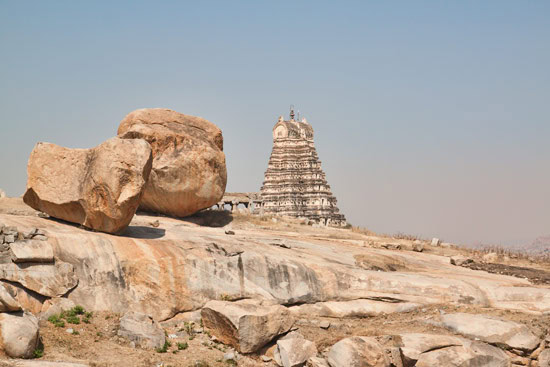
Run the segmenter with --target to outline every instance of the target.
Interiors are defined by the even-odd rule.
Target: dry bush
[[[351,230],[353,233],[357,233],[362,234],[369,236],[378,236],[376,233],[366,228],[361,227],[357,226],[351,226]]]

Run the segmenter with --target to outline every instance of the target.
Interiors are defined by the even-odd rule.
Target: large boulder
[[[550,367],[550,349],[545,349],[540,353],[538,357],[539,367]]]
[[[353,337],[342,339],[331,347],[328,353],[327,360],[331,367],[390,367],[390,362],[382,346],[372,337],[366,337],[356,336]]]
[[[503,350],[479,341],[465,341],[461,346],[451,346],[444,348],[437,349],[426,352],[420,355],[418,360],[414,366],[419,367],[447,366],[452,367],[511,367],[511,361]]]
[[[265,306],[254,300],[245,300],[236,302],[218,301],[210,301],[203,307],[201,313],[204,326],[220,341],[233,346],[243,353],[250,353],[257,350],[269,342],[275,337],[286,332],[292,327],[294,320],[287,308],[280,305]]]
[[[53,217],[80,224],[95,230],[111,233],[120,232],[128,226],[139,204],[145,184],[150,174],[152,162],[151,148],[146,141],[139,139],[125,139],[113,138],[92,149],[69,149],[49,143],[38,143],[31,153],[27,168],[28,177],[26,193],[23,198],[26,204]]]
[[[149,142],[153,150],[153,168],[140,205],[142,210],[165,214],[178,217],[188,216],[202,209],[213,206],[221,199],[225,191],[227,177],[222,133],[218,127],[205,119],[186,115],[167,109],[154,108],[133,111],[122,120],[118,129],[119,138],[142,138]]]
[[[31,358],[39,343],[39,326],[38,319],[30,313],[19,312],[15,314],[5,313],[0,313],[0,346],[8,356],[15,358]]]
[[[120,336],[126,338],[135,343],[135,345],[144,348],[159,348],[163,346],[166,340],[164,331],[161,326],[148,315],[132,311],[128,311],[121,319],[118,334]]]
[[[478,314],[456,313],[451,314],[446,314],[441,316],[442,323],[446,328],[470,338],[480,340],[510,349],[513,348],[527,351],[531,351],[539,346],[541,340],[530,331],[528,327],[522,324],[493,317]]]

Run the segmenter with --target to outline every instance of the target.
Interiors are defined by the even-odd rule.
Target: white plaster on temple
[[[335,226],[345,226],[346,222],[344,215],[340,214],[336,204],[336,199],[331,192],[318,158],[313,139],[313,129],[305,118],[297,122],[294,118],[294,112],[291,108],[290,120],[285,120],[281,116],[273,129],[273,147],[263,185],[261,189],[262,211],[265,214],[283,215],[309,219],[321,224]]]

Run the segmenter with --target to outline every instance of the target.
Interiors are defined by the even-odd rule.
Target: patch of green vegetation
[[[80,335],[79,331],[75,330],[74,330],[72,334],[73,335]]]
[[[231,366],[236,366],[238,365],[236,361],[233,359],[229,359],[225,360],[226,365]]]
[[[50,322],[55,326],[58,327],[63,327],[65,326],[65,322],[59,317],[61,316],[56,314],[49,317],[48,320]]]
[[[33,358],[39,358],[43,357],[44,352],[44,348],[42,344],[40,342],[40,344],[33,352]]]
[[[156,349],[156,352],[159,353],[166,353],[171,345],[171,343],[167,340],[166,340],[163,346],[159,348]]]
[[[73,324],[80,324],[80,318],[76,316],[66,316],[65,319],[66,319],[68,323]]]
[[[185,343],[177,343],[177,346],[178,350],[184,350],[188,348],[189,346],[187,342],[183,342]]]

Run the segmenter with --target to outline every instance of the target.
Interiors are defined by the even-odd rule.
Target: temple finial
[[[295,116],[294,109],[294,105],[291,105],[290,108],[290,120],[293,121],[294,121]]]

